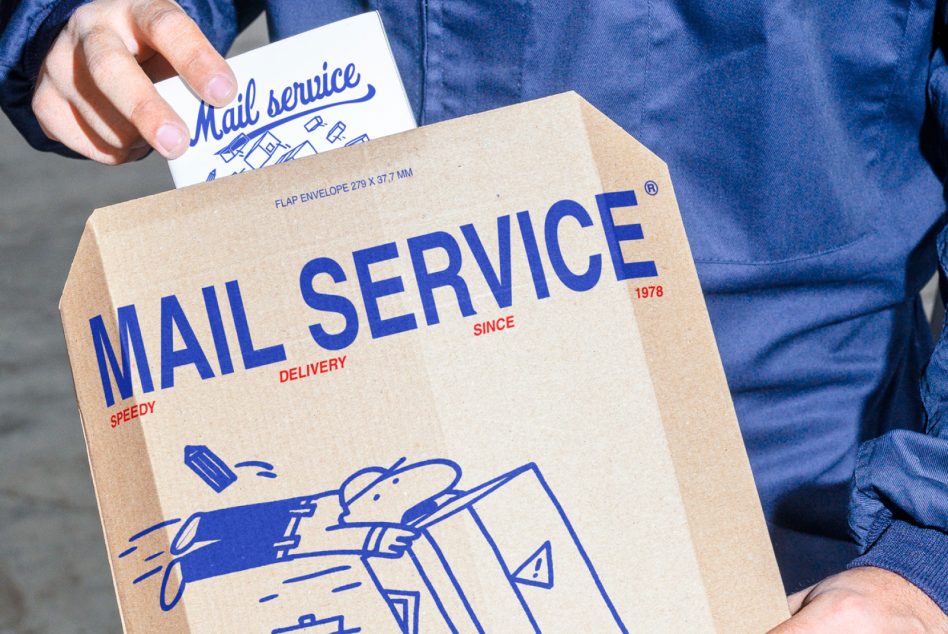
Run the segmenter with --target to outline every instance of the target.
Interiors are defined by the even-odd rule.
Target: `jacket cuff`
[[[60,143],[51,140],[43,133],[32,110],[32,98],[39,70],[54,41],[77,8],[91,0],[62,0],[49,3],[42,9],[18,19],[14,42],[3,42],[11,48],[4,52],[4,60],[0,67],[0,108],[32,147],[44,151],[52,151],[68,157],[80,157]],[[11,24],[6,24],[7,31],[12,29]],[[4,33],[7,39],[14,36]]]
[[[919,527],[900,520],[895,520],[881,535],[874,545],[863,555],[851,562],[846,568],[869,566],[881,568],[897,574],[919,588],[935,602],[948,615],[948,535],[938,530]]]

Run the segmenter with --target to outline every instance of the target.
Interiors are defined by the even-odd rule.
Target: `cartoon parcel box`
[[[62,297],[61,312],[123,624],[128,632],[291,632],[316,633],[765,631],[787,617],[786,601],[665,163],[573,93],[454,120],[99,210],[87,224]]]
[[[456,497],[412,525],[422,532],[408,553],[422,584],[408,593],[393,568],[405,560],[379,559],[367,561],[406,631],[443,632],[512,632],[559,631],[557,626],[582,613],[588,632],[616,632],[627,631],[566,516],[536,465],[530,464],[491,480]]]

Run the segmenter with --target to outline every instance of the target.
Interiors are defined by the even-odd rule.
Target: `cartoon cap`
[[[368,467],[361,470],[349,477],[343,485],[341,492],[343,500],[347,506],[352,502],[374,486],[378,482],[384,479],[395,467],[390,470],[380,467]]]
[[[345,510],[342,516],[346,522],[378,522],[403,523],[406,512],[451,490],[459,481],[461,474],[460,467],[452,461],[440,459],[424,461],[403,466],[406,458],[402,458],[389,468],[370,467],[357,471],[343,483],[339,493]]]

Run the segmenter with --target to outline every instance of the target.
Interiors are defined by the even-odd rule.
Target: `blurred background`
[[[7,120],[0,115],[0,634],[118,633],[122,631],[89,470],[58,310],[58,301],[86,219],[93,209],[174,188],[166,162],[156,153],[132,165],[109,167],[32,151]],[[259,19],[240,37],[230,53],[235,54],[267,43],[265,20]]]

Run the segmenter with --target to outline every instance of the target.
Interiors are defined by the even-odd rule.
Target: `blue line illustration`
[[[180,526],[170,545],[167,563],[136,578],[135,584],[163,570],[157,603],[166,611],[175,609],[192,583],[212,584],[216,578],[257,568],[294,566],[282,577],[280,607],[292,604],[297,587],[308,598],[292,621],[271,625],[271,632],[357,632],[365,628],[363,607],[374,601],[373,618],[390,617],[392,630],[407,634],[441,631],[496,631],[499,626],[552,633],[579,614],[590,632],[628,632],[570,521],[536,464],[530,463],[469,488],[461,488],[462,468],[454,461],[439,458],[410,463],[403,457],[388,467],[369,466],[353,473],[334,489],[297,497],[193,513]],[[255,606],[279,597],[276,586],[271,594],[261,593],[251,597]],[[234,468],[273,468],[268,462],[244,461]],[[304,567],[307,561],[315,563],[308,573]],[[480,544],[475,557],[470,546]]]
[[[475,522],[485,536],[492,550],[497,558],[507,577],[512,580],[513,578],[497,545],[491,537],[489,532],[476,512],[472,510],[472,515]],[[542,631],[535,619],[517,584],[512,582],[510,585],[526,616],[534,630],[538,632]]]
[[[444,621],[445,625],[451,630],[452,634],[458,634],[458,630],[453,623],[449,614],[440,598],[438,593],[425,572],[425,570],[413,552],[409,550],[409,556],[418,572],[424,586]],[[390,608],[394,611],[396,608],[389,603]],[[383,589],[383,594],[388,592]]]
[[[247,157],[259,141],[259,139],[271,134],[272,130],[301,117],[330,109],[335,107],[366,102],[372,99],[376,93],[375,87],[370,83],[364,96],[315,107],[274,120],[251,131],[241,132],[214,153],[226,163],[229,163],[237,157]],[[307,131],[311,132],[326,125],[323,121],[321,115],[316,115],[303,126]],[[328,134],[326,139],[333,143],[338,140],[346,125],[339,121],[336,126],[342,125],[331,141]],[[253,165],[260,161],[255,160],[247,163],[254,169]],[[269,146],[270,142],[264,142],[265,146]],[[254,139],[258,139],[256,143],[251,143]],[[246,150],[249,143],[251,150]]]
[[[248,461],[242,461],[235,464],[234,468],[252,467],[270,471],[274,470],[274,465],[265,461],[253,460]]]
[[[160,522],[146,528],[131,536],[128,541],[132,542],[137,540],[162,528],[173,525],[180,522],[180,518],[175,518]]]
[[[467,612],[473,625],[478,632],[485,632],[468,600],[464,591],[452,571],[449,563],[435,541],[431,539],[430,535],[426,535],[428,538],[428,542],[440,561],[465,609]]]
[[[312,614],[299,617],[297,624],[286,627],[274,628],[270,634],[284,634],[294,632],[302,632],[306,630],[321,634],[357,634],[362,631],[361,628],[356,628],[346,629],[344,622],[344,617],[338,616],[319,620]],[[330,625],[337,629],[331,631],[321,626]]]
[[[317,115],[305,123],[304,127],[308,132],[312,132],[321,127],[323,127],[327,124],[325,124],[321,115]]]
[[[271,121],[266,125],[245,134],[249,138],[253,138],[273,128],[284,124],[288,122],[315,112],[320,112],[332,108],[344,105],[366,102],[372,99],[376,93],[376,89],[372,84],[368,84],[366,94],[360,97],[354,98],[320,106],[296,113],[280,119]]]
[[[338,566],[308,574],[290,578],[283,580],[283,584],[295,583],[311,579],[313,579],[332,574],[345,571],[351,569],[351,566],[345,565],[343,566]]]
[[[214,154],[221,157],[224,162],[227,163],[242,155],[242,151],[249,141],[249,137],[244,133],[240,133]]]
[[[339,140],[345,138],[342,136],[345,131],[347,126],[343,121],[339,121],[331,127],[326,136],[326,140],[331,143],[335,143]]]
[[[370,140],[368,134],[363,134],[345,143],[345,147],[350,147],[357,144],[364,143]]]
[[[221,492],[237,480],[237,476],[219,456],[206,446],[202,445],[189,445],[184,448],[184,463],[210,487],[217,493]]]
[[[580,555],[588,568],[601,595],[617,624],[619,624],[623,632],[628,631],[622,622],[614,605],[606,592],[600,579],[574,530],[561,506],[540,472],[536,469],[536,477],[542,487],[555,507],[572,539]]]
[[[366,93],[362,96],[317,106],[270,121],[252,130],[239,132],[213,153],[225,164],[218,165],[208,173],[206,181],[216,180],[219,169],[238,159],[243,159],[235,165],[239,170],[232,171],[231,175],[272,165],[284,163],[300,158],[318,154],[317,147],[307,138],[296,138],[286,142],[277,136],[275,132],[280,127],[280,135],[288,134],[292,137],[299,137],[302,131],[312,134],[322,127],[328,127],[320,113],[336,107],[368,102],[376,96],[376,88],[371,84],[367,84]],[[325,136],[331,146],[344,139],[346,124],[339,120]],[[310,117],[294,135],[293,126],[286,125],[300,118]],[[368,141],[368,134],[363,134],[344,145],[351,145]]]
[[[392,590],[390,591],[385,591],[384,595],[393,611],[402,629],[403,634],[418,634],[419,616],[419,611],[421,600],[421,594],[417,591],[404,591]]]
[[[244,154],[244,161],[250,168],[255,170],[265,166],[275,157],[278,151],[288,149],[290,146],[284,143],[274,135],[272,131],[266,131],[258,137],[250,147]]]
[[[133,584],[137,584],[142,581],[156,574],[162,570],[163,566],[158,566],[144,573],[132,581]]]
[[[316,155],[317,152],[313,145],[308,141],[304,141],[283,154],[276,160],[275,164],[279,164],[291,161],[301,157]]]
[[[520,566],[512,575],[513,580],[519,583],[549,589],[553,587],[554,579],[553,574],[551,545],[548,540]]]
[[[268,462],[260,460],[249,460],[239,462],[234,465],[234,469],[251,468],[261,469],[255,473],[256,476],[270,479],[274,479],[278,477],[274,465]]]

